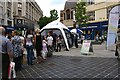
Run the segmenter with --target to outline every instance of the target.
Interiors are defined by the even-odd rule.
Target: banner
[[[109,47],[114,45],[115,43],[115,39],[117,34],[118,26],[119,19],[120,11],[120,6],[115,6],[115,8],[114,6],[110,12],[109,17],[108,29],[107,40],[107,48],[109,48]]]

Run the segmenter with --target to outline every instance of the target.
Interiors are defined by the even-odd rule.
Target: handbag
[[[8,77],[9,79],[16,78],[15,65],[15,63],[14,62],[10,62],[9,68],[8,71]]]

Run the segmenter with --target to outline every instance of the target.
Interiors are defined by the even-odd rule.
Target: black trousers
[[[58,43],[57,46],[57,53],[59,51],[60,53],[61,49],[61,43]]]
[[[6,54],[2,54],[2,80],[7,80],[8,78],[8,71],[10,63],[9,57],[7,53]]]
[[[21,70],[22,65],[21,61],[22,63],[22,56],[18,56],[20,57],[13,58],[13,60],[15,63],[15,71],[18,72],[16,71]]]

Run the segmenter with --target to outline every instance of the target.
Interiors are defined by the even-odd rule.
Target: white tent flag
[[[108,48],[114,45],[115,44],[115,40],[117,33],[118,25],[120,12],[120,6],[115,6],[115,8],[114,6],[110,12],[109,17],[108,29],[107,40],[107,48]]]

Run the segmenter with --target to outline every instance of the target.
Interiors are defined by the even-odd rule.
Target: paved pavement
[[[54,55],[43,63],[39,64],[33,63],[35,64],[31,66],[25,65],[23,67],[24,69],[18,72],[17,73],[17,78],[37,79],[39,80],[39,78],[43,79],[47,78],[61,79],[65,80],[64,79],[72,78],[70,79],[83,79],[88,78],[92,79],[94,78],[101,79],[99,78],[110,79],[116,79],[120,78],[120,61],[116,59],[115,55],[114,57],[114,52],[112,51],[105,50],[105,46],[104,44],[102,45],[93,45],[94,50],[94,54],[92,55],[81,55],[80,50],[81,44],[79,48],[75,49],[70,49],[70,51],[67,51],[55,52]]]
[[[109,50],[106,50],[106,46],[104,42],[102,45],[93,45],[93,52],[94,50],[93,55],[82,55],[80,52],[82,44],[81,46],[79,43],[79,48],[76,49],[72,48],[71,48],[69,52],[67,51],[62,50],[62,52],[53,53],[56,55],[60,55],[69,56],[73,56],[86,57],[98,57],[111,58],[117,58],[113,55],[115,55],[114,49],[113,51]]]

